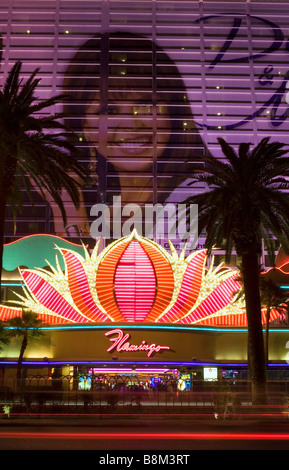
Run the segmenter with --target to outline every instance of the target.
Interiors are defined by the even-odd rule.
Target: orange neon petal
[[[65,260],[66,264],[68,281],[70,292],[74,302],[77,307],[90,321],[95,322],[102,321],[106,321],[110,318],[100,310],[95,303],[93,299],[90,291],[88,282],[86,274],[83,267],[81,263],[78,259],[72,252],[62,249],[61,252]]]
[[[197,322],[198,325],[215,326],[235,326],[242,327],[242,326],[246,327],[247,325],[247,319],[245,311],[244,313],[233,314],[215,315],[210,316],[212,317],[203,318],[201,321]]]
[[[199,325],[224,326],[238,326],[238,327],[242,326],[247,327],[247,318],[245,309],[243,313],[233,314],[213,315],[210,317],[205,318],[198,322]],[[270,322],[282,317],[282,313],[278,312],[277,310],[273,309],[270,314]],[[266,325],[266,309],[262,309],[261,316],[262,325]]]
[[[1,305],[0,306],[0,321],[6,321],[16,317],[20,317],[22,314],[22,308],[8,307]]]
[[[182,283],[178,297],[174,305],[161,319],[162,322],[174,322],[179,320],[185,316],[193,307],[198,297],[203,277],[203,270],[206,262],[206,258],[207,254],[206,250],[199,251],[201,252],[196,252],[194,257],[190,261],[186,269],[185,273],[183,277]]]
[[[101,304],[105,311],[109,312],[109,315],[116,321],[123,321],[124,318],[118,306],[115,298],[114,289],[114,278],[117,265],[121,257],[129,243],[127,240],[123,242],[118,244],[111,249],[102,261],[98,269],[96,277],[96,285],[98,297]]]

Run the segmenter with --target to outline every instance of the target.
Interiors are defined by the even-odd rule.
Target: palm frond
[[[6,198],[11,207],[15,221],[17,214],[21,211],[23,194],[21,189],[25,188],[28,194],[32,197],[32,188],[37,188],[40,195],[45,199],[45,194],[50,194],[59,208],[66,224],[66,217],[65,205],[62,198],[63,191],[67,192],[76,208],[79,207],[80,196],[79,192],[80,186],[79,180],[86,180],[88,171],[80,161],[81,153],[70,138],[72,133],[62,122],[65,113],[51,113],[50,108],[57,104],[61,104],[65,96],[60,94],[44,100],[39,100],[36,96],[37,89],[40,79],[36,77],[40,69],[35,69],[25,82],[20,79],[22,64],[18,60],[10,71],[0,94],[0,151],[2,157],[0,163],[0,181],[2,201]]]
[[[223,139],[218,139],[223,153],[227,161],[220,160],[211,156],[206,159],[206,170],[192,175],[191,187],[201,182],[205,189],[203,193],[186,199],[186,203],[193,203],[198,205],[199,232],[206,231],[206,245],[210,250],[216,245],[222,245],[227,251],[229,257],[236,245],[238,237],[248,241],[254,237],[259,240],[258,245],[262,244],[260,239],[265,237],[268,248],[272,247],[270,240],[274,237],[283,242],[285,237],[289,237],[289,193],[285,191],[289,189],[289,160],[284,144],[276,142],[270,143],[268,138],[264,138],[256,147],[251,150],[251,143],[240,143],[238,153]]]

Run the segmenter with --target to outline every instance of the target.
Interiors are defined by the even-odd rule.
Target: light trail
[[[80,433],[66,432],[62,433],[48,432],[0,432],[0,439],[12,439],[22,438],[45,439],[95,439],[128,440],[149,440],[153,439],[162,440],[174,439],[183,440],[243,440],[280,441],[289,440],[289,433],[226,433],[222,432],[185,433],[104,433]]]

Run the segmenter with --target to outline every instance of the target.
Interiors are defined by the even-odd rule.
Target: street
[[[146,451],[172,451],[221,450],[289,450],[289,421],[263,421],[242,419],[238,421],[222,420],[178,420],[169,418],[160,420],[151,418],[150,419],[112,418],[92,419],[81,418],[68,420],[43,418],[26,420],[8,419],[0,421],[0,450],[80,450],[117,451],[138,451],[140,456]]]

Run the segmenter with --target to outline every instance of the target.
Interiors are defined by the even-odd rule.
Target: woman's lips
[[[152,147],[152,136],[134,136],[136,137],[126,138],[122,138],[114,142],[121,151],[122,152],[130,155],[132,154],[136,154],[143,153]]]

